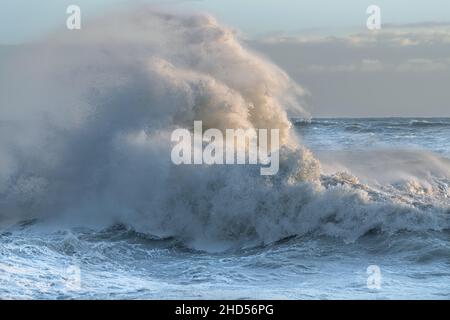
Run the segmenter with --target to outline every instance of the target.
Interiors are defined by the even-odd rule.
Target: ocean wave
[[[240,45],[233,31],[219,25],[213,18],[203,15],[178,15],[143,9],[116,17],[109,17],[95,21],[71,38],[57,34],[18,56],[9,66],[21,65],[23,72],[7,78],[2,74],[0,94],[5,101],[0,116],[11,125],[0,139],[0,217],[2,221],[23,219],[54,220],[76,226],[124,224],[141,233],[163,238],[173,237],[196,248],[217,244],[230,245],[271,243],[287,237],[311,234],[331,236],[353,241],[374,230],[389,234],[404,231],[446,230],[450,224],[448,207],[434,203],[419,205],[362,184],[352,175],[323,175],[320,163],[298,140],[288,118],[295,114],[308,118],[301,106],[303,90],[279,68]],[[251,128],[280,129],[280,172],[274,177],[261,177],[255,166],[174,166],[170,160],[170,134],[176,128],[190,128],[194,120],[202,120],[205,128]],[[112,22],[120,19],[120,26]]]

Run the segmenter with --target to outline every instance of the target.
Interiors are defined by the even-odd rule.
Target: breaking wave
[[[146,7],[117,16],[108,16],[85,25],[81,32],[58,34],[22,50],[5,68],[0,79],[0,218],[2,222],[33,218],[77,225],[108,225],[122,223],[144,233],[164,237],[175,237],[195,246],[204,246],[208,243],[269,243],[289,236],[313,234],[335,236],[351,242],[372,231],[384,232],[442,230],[450,228],[447,184],[439,196],[432,193],[413,202],[401,192],[409,182],[409,193],[420,193],[421,186],[407,181],[398,190],[378,188],[362,183],[350,173],[324,174],[319,161],[300,142],[291,126],[290,117],[309,118],[300,105],[305,91],[276,66],[240,44],[235,33],[206,15],[185,15],[156,12]],[[281,142],[280,171],[276,176],[262,177],[255,166],[174,166],[170,159],[170,133],[177,128],[191,128],[194,120],[202,120],[204,128],[279,129]]]

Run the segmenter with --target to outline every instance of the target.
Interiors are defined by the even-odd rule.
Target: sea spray
[[[139,231],[163,237],[172,236],[199,248],[214,243],[269,243],[289,236],[310,234],[329,235],[352,241],[374,230],[392,233],[402,230],[440,230],[450,227],[446,208],[434,207],[424,208],[396,199],[339,176],[323,176],[318,160],[298,141],[288,116],[308,117],[300,105],[305,91],[276,66],[241,45],[233,31],[220,25],[210,16],[163,13],[143,8],[125,14],[108,16],[85,24],[80,32],[53,35],[18,53],[4,68],[15,72],[0,75],[1,118],[0,157],[0,220],[32,218],[64,221],[75,226],[125,224]],[[280,137],[279,170],[274,176],[261,176],[258,168],[251,166],[175,166],[171,160],[171,133],[178,128],[190,128],[195,120],[202,121],[205,130],[215,128],[224,132],[228,129],[277,129]]]

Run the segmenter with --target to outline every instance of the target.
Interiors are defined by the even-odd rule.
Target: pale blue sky
[[[50,30],[65,27],[66,14],[65,10],[69,4],[78,4],[82,9],[83,18],[91,17],[110,9],[114,9],[121,5],[127,6],[144,2],[156,3],[159,7],[166,7],[184,10],[199,10],[213,13],[223,22],[241,31],[251,37],[272,32],[284,32],[289,33],[312,28],[337,29],[351,27],[365,26],[366,16],[365,11],[369,4],[378,4],[382,10],[382,22],[401,24],[433,21],[450,22],[450,4],[448,0],[311,0],[306,1],[302,0],[193,0],[189,1],[177,0],[31,0],[2,0],[0,4],[0,43],[23,43],[40,37]]]

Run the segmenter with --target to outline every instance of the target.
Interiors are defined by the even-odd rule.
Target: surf
[[[6,68],[22,65],[21,72],[9,76],[2,72],[0,88],[2,131],[8,133],[0,137],[0,221],[36,219],[57,225],[107,227],[118,223],[127,225],[140,232],[163,238],[174,237],[193,248],[241,246],[272,243],[285,238],[310,234],[337,237],[350,243],[375,230],[388,234],[404,231],[444,230],[449,228],[448,207],[439,204],[419,205],[360,182],[354,174],[330,174],[323,171],[321,163],[303,143],[293,128],[291,117],[309,120],[309,114],[303,108],[305,90],[278,67],[242,44],[234,31],[221,25],[211,16],[159,12],[146,8],[93,20],[72,36],[54,34],[34,44],[32,50],[20,51]],[[279,172],[273,176],[262,176],[254,166],[175,166],[171,161],[171,133],[177,129],[190,129],[195,120],[201,121],[206,129],[215,128],[225,133],[227,129],[256,129],[279,130]]]

